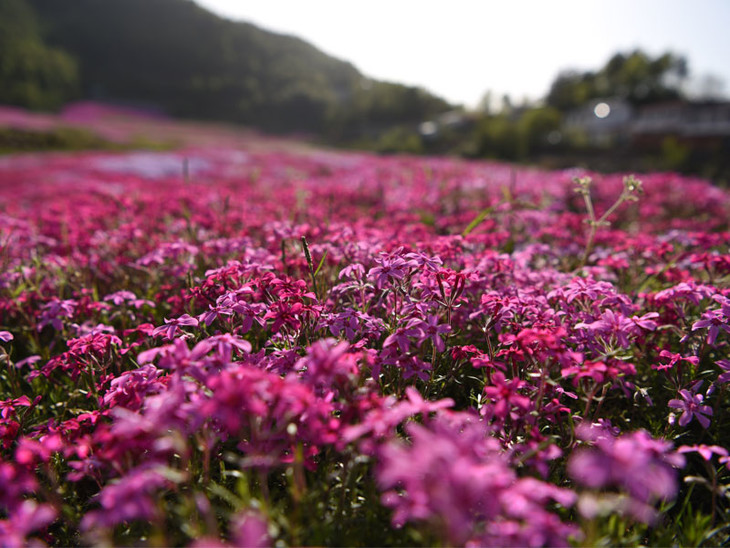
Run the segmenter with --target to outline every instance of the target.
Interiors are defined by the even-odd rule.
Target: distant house
[[[632,141],[640,147],[652,147],[660,145],[665,138],[672,137],[683,143],[691,144],[695,147],[705,147],[730,146],[730,102],[707,101],[701,102],[674,101],[645,106],[639,111],[632,125]]]
[[[730,147],[730,102],[720,102],[714,101],[694,102],[678,100],[653,104],[634,108],[627,102],[620,99],[595,100],[583,107],[566,114],[562,129],[567,133],[583,138],[587,144],[601,147],[622,144],[628,144],[642,148],[658,148],[666,138],[671,137],[680,142],[690,144],[694,147]]]

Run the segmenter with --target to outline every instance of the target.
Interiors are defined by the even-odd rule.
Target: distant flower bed
[[[728,542],[730,327],[730,194],[704,181],[659,173],[632,177],[591,175],[580,171],[544,172],[491,163],[327,153],[289,154],[218,149],[152,153],[0,157],[0,545],[413,545],[528,546],[559,545],[718,545]]]

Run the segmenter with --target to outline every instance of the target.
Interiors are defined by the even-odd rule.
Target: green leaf
[[[328,249],[327,251],[326,249],[319,263],[317,268],[314,273],[315,277],[319,272],[324,264],[326,258],[328,253]]]
[[[465,229],[462,233],[462,236],[466,236],[474,230],[478,226],[491,214],[494,209],[494,206],[490,206],[481,211],[470,223]]]

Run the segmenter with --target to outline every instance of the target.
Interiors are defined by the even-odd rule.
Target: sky
[[[508,93],[516,104],[524,99],[535,100],[545,96],[556,75],[565,69],[598,70],[615,52],[629,52],[639,47],[654,57],[669,50],[688,58],[690,76],[698,82],[706,75],[716,75],[725,84],[724,93],[730,90],[730,0],[452,0],[448,2],[428,0],[369,0],[365,2],[332,0],[194,0],[199,4],[222,16],[250,22],[265,29],[302,38],[330,55],[350,62],[368,77],[422,87],[454,103],[474,108],[489,89],[494,101]]]

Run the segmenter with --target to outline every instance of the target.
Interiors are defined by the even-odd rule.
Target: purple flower
[[[578,435],[584,439],[593,440],[595,445],[589,448],[582,448],[575,451],[568,462],[568,474],[580,484],[593,489],[618,488],[628,493],[632,501],[623,509],[639,521],[652,522],[656,516],[654,509],[649,506],[660,500],[668,500],[676,495],[678,487],[674,468],[684,466],[684,456],[672,451],[672,443],[659,439],[653,439],[647,432],[640,430],[617,438],[600,432],[597,436],[590,425],[579,429]]]
[[[715,363],[724,371],[718,376],[717,381],[721,383],[725,383],[730,382],[730,360],[726,359],[721,359]]]
[[[659,314],[655,312],[650,312],[639,317],[634,315],[630,319],[636,326],[649,331],[654,331],[657,327],[657,323],[653,320],[659,317]]]
[[[337,336],[344,335],[350,342],[354,341],[360,329],[359,323],[356,310],[347,309],[334,317],[329,325],[329,329],[332,335]]]
[[[357,263],[352,263],[342,269],[338,276],[339,279],[346,278],[344,277],[360,280],[364,277],[365,273],[364,265]]]
[[[399,257],[388,257],[387,255],[373,260],[379,266],[371,268],[368,272],[368,277],[375,278],[375,285],[377,289],[381,289],[388,283],[392,283],[393,280],[402,280],[407,274],[409,269],[413,266],[411,262]]]
[[[14,339],[14,337],[11,332],[5,331],[0,331],[0,341],[7,342],[8,342]]]
[[[62,318],[72,318],[78,304],[76,300],[61,300],[54,298],[43,307],[41,317],[37,327],[38,332],[42,331],[45,326],[50,325],[57,331],[61,331],[63,328]]]
[[[43,544],[37,544],[37,539],[29,539],[28,536],[33,532],[42,530],[56,520],[57,512],[50,504],[38,504],[32,500],[24,500],[9,513],[8,519],[0,520],[0,546],[38,546]]]
[[[407,353],[410,347],[410,337],[419,337],[423,333],[418,329],[406,327],[399,327],[390,335],[386,338],[383,344],[383,348],[386,349],[392,347],[397,346],[401,353],[403,354]]]
[[[440,257],[436,256],[432,257],[422,252],[411,252],[413,253],[408,253],[404,256],[408,259],[415,262],[418,266],[422,266],[429,270],[436,273],[443,264],[443,262]]]
[[[301,371],[304,379],[319,390],[327,392],[334,390],[345,384],[351,379],[356,378],[359,372],[355,356],[348,353],[350,345],[345,341],[338,342],[330,338],[317,341],[307,349],[307,355],[297,362],[295,369]]]
[[[720,295],[714,295],[712,299],[721,304],[721,308],[720,313],[726,318],[730,318],[730,298]]]
[[[239,515],[232,519],[232,525],[233,539],[236,546],[243,546],[253,548],[264,548],[272,545],[268,532],[268,525],[266,519],[258,511],[251,509]]]
[[[604,311],[599,320],[591,323],[579,323],[575,325],[575,329],[585,329],[601,335],[614,336],[617,343],[621,346],[625,348],[629,346],[629,336],[633,334],[636,327],[633,319],[629,319],[621,314],[615,314],[610,308]]]
[[[130,291],[123,290],[110,294],[106,295],[104,298],[105,301],[111,301],[114,305],[118,306],[122,304],[127,301],[135,300],[137,298],[135,294]]]
[[[102,400],[104,404],[109,407],[121,406],[131,410],[136,410],[141,407],[146,396],[161,392],[165,386],[159,379],[163,372],[150,363],[134,370],[124,372],[112,380],[109,388]]]
[[[709,328],[707,343],[714,346],[715,341],[721,330],[730,333],[730,327],[727,323],[727,318],[723,315],[721,310],[711,310],[706,312],[702,315],[702,319],[694,323],[692,327],[692,331],[704,328]]]
[[[156,506],[153,496],[157,491],[173,484],[166,476],[164,468],[147,466],[136,469],[128,473],[116,482],[106,485],[99,494],[99,499],[102,509],[87,513],[82,522],[82,529],[89,530],[98,527],[112,527],[125,521],[142,520],[150,521],[158,518],[159,511]]]
[[[605,296],[615,294],[615,288],[608,282],[576,277],[566,286],[558,289],[550,293],[547,297],[562,296],[569,304],[577,299],[582,298],[590,302],[598,300],[599,295]]]
[[[209,305],[209,310],[200,314],[198,317],[198,320],[203,323],[207,326],[211,325],[219,315],[225,315],[229,316],[233,314],[233,310],[225,306],[214,305]]]
[[[713,411],[710,406],[702,404],[703,400],[703,396],[689,391],[685,389],[679,390],[680,399],[673,399],[668,402],[669,407],[682,410],[682,414],[679,420],[680,426],[686,426],[695,417],[706,430],[710,426],[710,421],[709,417],[713,415]]]
[[[551,500],[568,507],[576,501],[575,493],[531,478],[518,479],[497,439],[489,435],[487,425],[468,414],[455,414],[437,417],[426,425],[411,423],[406,426],[411,442],[408,446],[395,440],[382,447],[379,453],[380,462],[376,473],[379,485],[385,491],[382,497],[383,504],[394,510],[392,521],[396,528],[410,521],[425,521],[433,524],[445,543],[449,545],[504,545],[506,531],[502,526],[508,524],[510,542],[516,545],[567,545],[567,536],[576,532],[573,528],[565,526],[556,516],[544,508]]]
[[[199,321],[187,314],[184,314],[178,318],[169,319],[165,319],[165,325],[155,328],[152,334],[154,336],[165,335],[166,339],[172,340],[180,325],[181,326],[195,326],[199,325]]]
[[[119,306],[128,302],[133,306],[138,309],[145,305],[152,307],[156,305],[151,301],[137,298],[135,294],[130,291],[122,290],[105,296],[103,301],[111,301],[114,305]]]
[[[435,349],[439,352],[445,351],[445,344],[440,335],[449,332],[451,329],[450,325],[440,323],[437,315],[428,315],[425,321],[418,319],[411,320],[406,326],[407,330],[414,329],[420,331],[418,344],[420,345],[425,341],[430,339]]]

